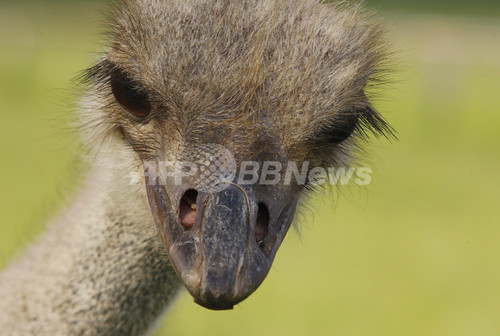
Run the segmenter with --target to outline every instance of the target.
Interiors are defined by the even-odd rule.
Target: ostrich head
[[[369,130],[379,133],[390,130],[381,117],[371,108],[364,91],[367,84],[377,77],[383,58],[380,27],[369,20],[358,7],[340,7],[307,0],[284,0],[199,1],[129,0],[118,9],[112,30],[110,50],[86,75],[88,83],[87,99],[93,107],[84,111],[84,117],[92,120],[90,132],[108,135],[120,151],[129,153],[145,178],[141,186],[142,193],[147,196],[151,213],[169,257],[180,278],[197,303],[211,309],[228,309],[250,295],[263,281],[291,223],[299,197],[315,187],[310,181],[276,179],[248,183],[237,180],[239,174],[207,188],[205,171],[186,167],[167,175],[165,162],[195,161],[208,156],[203,151],[224,148],[237,172],[248,161],[257,166],[283,171],[293,163],[297,168],[336,167],[347,164],[358,139]]]

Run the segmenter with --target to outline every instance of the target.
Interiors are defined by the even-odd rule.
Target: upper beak
[[[145,165],[147,193],[152,213],[173,265],[184,284],[197,303],[209,309],[229,309],[250,295],[262,282],[268,273],[277,250],[290,226],[295,210],[299,193],[292,194],[285,186],[267,186],[262,190],[255,186],[242,186],[231,184],[224,190],[214,193],[197,192],[188,185],[163,185],[150,176],[155,176],[155,167]]]

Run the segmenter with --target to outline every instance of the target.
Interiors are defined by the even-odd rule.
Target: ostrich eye
[[[146,93],[141,90],[136,83],[125,74],[119,70],[115,70],[111,76],[111,86],[112,92],[117,102],[129,113],[138,118],[146,118],[151,112],[151,104]]]
[[[358,123],[358,118],[355,116],[347,116],[344,120],[339,120],[324,128],[321,132],[321,136],[318,140],[323,144],[337,144],[342,142],[349,138],[354,131]]]

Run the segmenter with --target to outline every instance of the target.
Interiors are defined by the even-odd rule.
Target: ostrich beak
[[[211,193],[198,192],[187,185],[162,185],[154,182],[155,167],[145,165],[147,193],[152,213],[173,265],[185,286],[197,303],[207,308],[217,310],[230,309],[253,293],[267,276],[276,253],[290,226],[295,210],[299,193],[293,193],[290,186],[265,186],[261,189],[257,186],[241,186],[232,184],[223,190]]]

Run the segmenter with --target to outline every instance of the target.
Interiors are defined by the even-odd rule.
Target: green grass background
[[[323,195],[312,201],[303,216],[299,234],[290,232],[265,283],[247,300],[228,312],[208,311],[194,304],[187,294],[182,294],[155,335],[451,335],[500,335],[500,221],[495,213],[500,205],[500,14],[498,2],[397,2],[386,1],[368,3],[382,10],[396,54],[398,71],[393,75],[393,82],[375,103],[399,133],[399,142],[373,141],[366,161],[373,170],[373,183],[367,187],[343,188],[339,194]],[[52,1],[0,1],[0,269],[44,230],[44,222],[56,213],[78,179],[77,140],[68,127],[73,101],[71,79],[82,69],[90,65],[101,48],[98,34],[102,29],[98,12],[104,5],[96,2]]]

